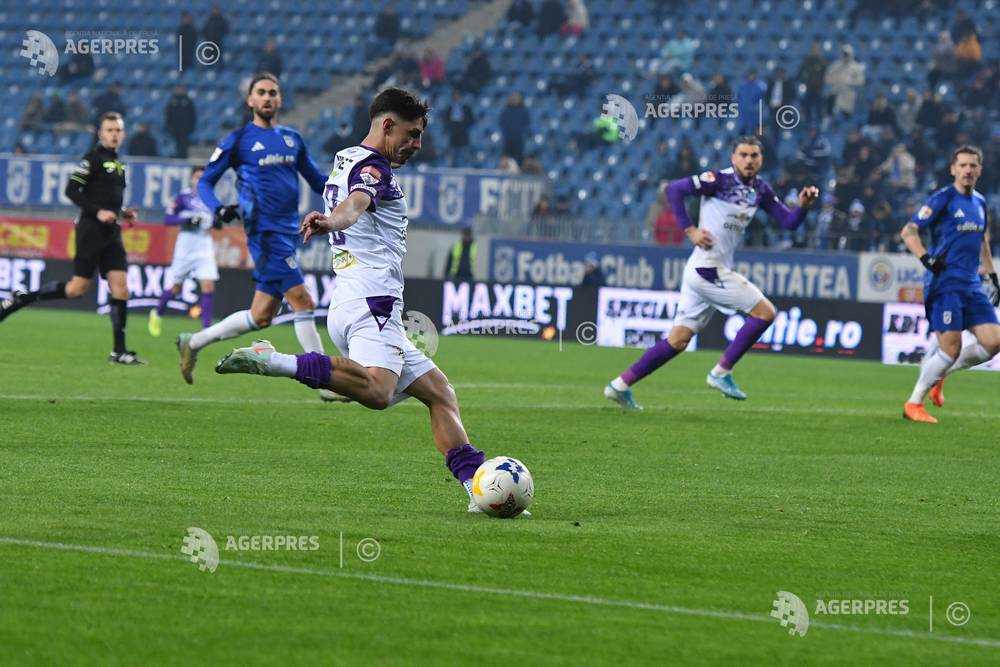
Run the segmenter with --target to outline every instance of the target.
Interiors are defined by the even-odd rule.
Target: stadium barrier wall
[[[495,171],[433,168],[407,168],[394,175],[406,195],[410,220],[424,225],[447,228],[469,225],[478,216],[528,218],[547,186],[544,179],[531,176],[514,176]],[[0,208],[22,209],[29,208],[46,210],[72,208],[73,204],[64,195],[67,179],[80,162],[66,156],[32,156],[0,154]],[[126,205],[139,209],[141,221],[162,220],[166,209],[180,191],[188,187],[192,164],[184,160],[126,158]],[[300,176],[300,215],[312,210],[323,210],[322,196],[313,192]],[[216,193],[223,202],[235,202],[235,174],[229,169],[216,186]],[[321,164],[321,170],[329,171],[329,165]]]
[[[676,290],[680,288],[684,266],[690,254],[690,247],[585,244],[535,241],[501,238],[493,238],[490,245],[489,278],[496,281],[547,284],[578,285],[583,277],[585,257],[592,252],[597,255],[608,286],[661,290]],[[856,300],[858,288],[858,257],[854,254],[829,254],[797,252],[738,251],[734,269],[746,276],[769,296],[795,298]]]
[[[423,314],[441,335],[472,335],[516,337],[592,345],[646,348],[670,331],[680,295],[677,290],[645,290],[626,288],[593,288],[486,281],[455,282],[432,279],[406,279],[403,312]],[[919,363],[929,347],[931,334],[922,304],[892,302],[884,304],[832,300],[772,298],[779,314],[754,348],[757,352],[877,360],[887,364]],[[34,257],[0,256],[0,298],[15,290],[33,291],[50,281],[70,279],[73,267],[69,260]],[[129,309],[144,311],[155,306],[162,291],[174,282],[166,264],[132,264],[128,266]],[[248,308],[254,286],[250,271],[243,269],[221,269],[215,300],[217,316]],[[693,341],[691,349],[725,349],[743,322],[742,315],[718,313]],[[102,279],[95,289],[80,299],[49,302],[46,307],[107,312],[108,288]],[[324,316],[332,295],[334,276],[327,272],[306,272],[306,286],[317,301],[317,316]],[[178,296],[167,304],[172,313],[194,315],[198,299],[196,282],[188,278]],[[292,320],[292,314],[286,307],[274,321],[279,324]],[[1000,358],[980,367],[1000,371]]]

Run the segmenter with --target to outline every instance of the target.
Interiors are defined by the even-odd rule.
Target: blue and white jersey
[[[390,296],[402,300],[403,276],[402,263],[406,250],[405,242],[408,223],[407,208],[405,197],[387,159],[373,148],[360,145],[342,150],[335,155],[333,169],[325,185],[324,196],[326,215],[330,214],[337,205],[355,191],[363,191],[371,197],[371,205],[350,228],[329,234],[329,240],[333,253],[332,267],[336,274],[333,300],[338,303],[354,299],[381,296]]]
[[[214,186],[225,171],[231,167],[237,173],[237,198],[248,233],[271,232],[298,234],[299,174],[303,176],[315,192],[322,193],[326,179],[312,159],[302,138],[296,130],[283,126],[265,128],[249,123],[242,128],[235,130],[222,140],[212,155],[198,184],[198,193],[212,212],[221,205],[214,193]]]
[[[934,192],[911,219],[921,230],[930,230],[931,244],[927,252],[944,261],[945,269],[936,275],[927,270],[924,279],[924,294],[926,299],[943,292],[975,291],[980,289],[979,271],[982,244],[987,226],[986,203],[984,196],[975,190],[967,196],[952,185]]]

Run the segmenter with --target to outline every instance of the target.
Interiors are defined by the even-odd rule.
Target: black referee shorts
[[[74,275],[90,279],[97,269],[102,277],[106,277],[108,272],[118,270],[127,271],[127,259],[119,225],[107,226],[95,221],[81,221],[76,227],[76,253],[74,259]]]

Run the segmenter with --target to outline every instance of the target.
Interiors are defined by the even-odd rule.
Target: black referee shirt
[[[125,166],[118,158],[117,152],[98,143],[85,155],[76,169],[72,173],[66,186],[65,195],[81,209],[79,224],[94,223],[110,229],[116,229],[118,224],[104,225],[97,220],[97,211],[104,209],[120,214],[122,208],[125,185]]]

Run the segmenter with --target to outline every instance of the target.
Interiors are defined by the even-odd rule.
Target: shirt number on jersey
[[[340,246],[346,245],[346,236],[343,231],[335,231],[331,232],[331,236],[332,244]]]
[[[323,198],[328,209],[332,212],[336,205],[336,200],[338,192],[338,186],[334,184],[328,184],[325,186]]]

